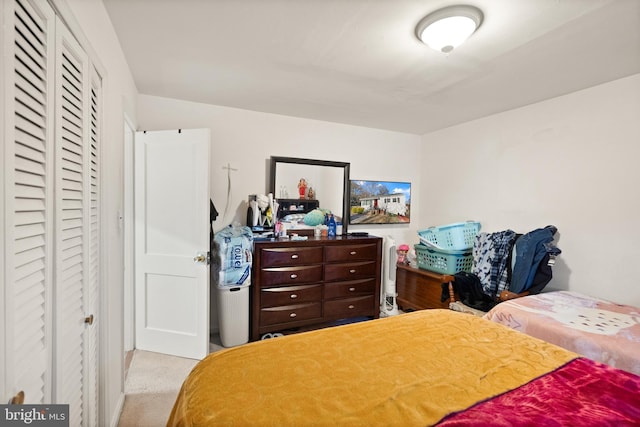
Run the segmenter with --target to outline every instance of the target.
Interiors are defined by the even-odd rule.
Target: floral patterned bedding
[[[557,291],[528,296],[511,300],[498,304],[483,317],[487,319],[575,352],[589,358],[640,375],[640,308],[609,302],[573,292]]]

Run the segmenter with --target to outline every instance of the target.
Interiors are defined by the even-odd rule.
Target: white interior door
[[[209,269],[206,258],[209,247],[209,148],[210,135],[208,129],[137,132],[135,140],[135,296],[136,348],[201,360],[208,352],[209,342]],[[198,254],[204,254],[205,261],[197,261]]]

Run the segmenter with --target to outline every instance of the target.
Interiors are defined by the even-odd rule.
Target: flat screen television
[[[349,224],[360,225],[391,224],[410,223],[411,193],[411,184],[407,182],[375,181],[368,180],[350,180]]]

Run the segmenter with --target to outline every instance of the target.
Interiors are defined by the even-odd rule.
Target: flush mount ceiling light
[[[473,6],[463,5],[456,5],[440,9],[424,17],[418,24],[416,28],[416,35],[419,39],[430,47],[438,51],[445,53],[449,53],[456,47],[463,43],[468,37],[474,33],[481,24],[483,19],[483,14],[481,10]]]

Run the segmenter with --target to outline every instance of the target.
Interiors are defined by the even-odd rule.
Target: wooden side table
[[[453,275],[442,274],[412,267],[405,265],[397,265],[396,272],[396,280],[397,302],[400,308],[419,310],[424,309],[445,308],[449,308],[449,299],[441,303],[442,287],[443,283],[450,283],[455,280]]]

